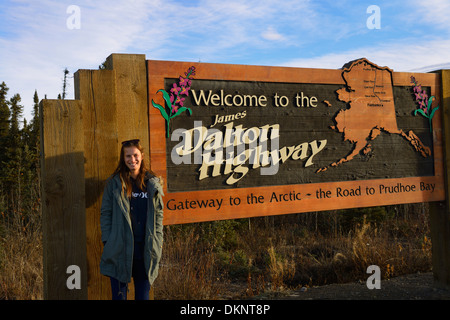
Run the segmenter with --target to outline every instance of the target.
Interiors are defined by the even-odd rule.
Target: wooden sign
[[[165,225],[173,224],[371,206],[444,200],[443,160],[440,97],[440,74],[418,74],[394,72],[387,67],[380,67],[364,58],[349,63],[339,70],[272,67],[159,61],[148,60],[150,151],[151,170],[164,178]]]

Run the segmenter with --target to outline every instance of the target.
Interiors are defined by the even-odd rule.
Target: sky
[[[69,71],[67,98],[74,99],[73,73],[80,69],[96,69],[112,53],[145,54],[148,60],[162,60],[329,69],[339,69],[347,62],[364,57],[380,66],[387,66],[395,71],[410,72],[427,72],[438,69],[450,69],[450,0],[282,0],[191,0],[187,1],[163,0],[33,0],[0,0],[0,84],[3,80],[9,88],[8,99],[17,93],[21,94],[25,118],[29,121],[32,117],[33,95],[36,90],[40,98],[54,99],[62,92],[63,72],[66,67]]]

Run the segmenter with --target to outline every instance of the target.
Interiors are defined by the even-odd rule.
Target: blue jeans
[[[134,282],[135,294],[135,300],[149,300],[150,282],[149,284],[148,276],[145,271],[144,260],[140,259],[138,260],[133,260],[133,267],[132,274]],[[112,296],[112,300],[127,300],[128,283],[124,283],[114,278],[110,277],[111,282]]]

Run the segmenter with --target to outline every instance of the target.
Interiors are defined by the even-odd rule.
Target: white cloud
[[[280,41],[285,39],[285,37],[281,34],[276,31],[273,27],[269,26],[266,30],[261,33],[261,36],[265,39],[271,41]]]
[[[242,1],[238,0],[222,1],[205,0],[191,5],[178,3],[171,1],[166,1],[159,7],[154,7],[149,14],[148,20],[144,27],[144,32],[140,37],[146,41],[138,45],[149,53],[150,58],[162,59],[181,60],[192,58],[210,62],[223,62],[233,56],[247,56],[249,47],[257,48],[264,45],[261,36],[261,30],[266,30],[265,36],[281,39],[280,34],[275,33],[275,28],[267,28],[267,21],[275,21],[279,26],[280,22],[279,16],[285,16],[285,6],[289,6],[293,10],[300,10],[309,1],[286,1],[282,7],[276,0],[264,1]],[[281,21],[290,21],[294,18],[288,17]]]
[[[450,31],[449,27],[450,23],[450,1],[446,0],[429,0],[425,1],[419,0],[412,1],[412,8],[418,8],[414,11],[417,21],[423,20],[433,26],[441,28],[448,33]]]
[[[387,66],[396,71],[402,72],[424,70],[429,71],[435,67],[444,66],[449,66],[450,62],[450,56],[442,53],[450,52],[450,40],[431,40],[418,43],[414,42],[400,42],[381,44],[377,46],[369,46],[346,51],[339,53],[333,53],[311,58],[307,58],[295,59],[282,64],[283,66],[297,67],[318,68],[339,69],[346,63],[353,60],[364,57],[381,66]]]

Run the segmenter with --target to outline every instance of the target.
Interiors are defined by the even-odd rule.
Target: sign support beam
[[[433,274],[436,286],[450,289],[450,198],[449,177],[450,155],[450,70],[441,70],[442,88],[442,106],[443,118],[442,122],[444,139],[443,143],[444,155],[444,174],[446,201],[440,202],[434,202],[430,203],[430,226],[432,238],[432,256]]]

